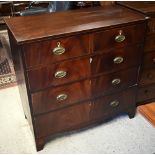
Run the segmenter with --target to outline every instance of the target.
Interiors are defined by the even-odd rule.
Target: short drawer
[[[46,90],[31,94],[33,110],[35,114],[46,112],[52,110],[58,109],[69,105],[83,101],[89,98],[90,98],[91,89],[90,82],[89,80],[84,80],[86,81],[83,81],[68,85],[61,87],[46,89]]]
[[[71,58],[76,57],[83,55],[85,55],[89,53],[89,36],[87,35],[78,35],[76,36],[70,37],[53,40],[38,42],[39,43],[25,44],[23,47],[25,63],[27,68],[38,66],[44,64],[50,64],[56,62],[57,62]]]
[[[145,25],[143,24],[139,24],[135,25],[129,26],[117,28],[105,31],[98,32],[94,34],[94,47],[93,51],[96,52],[106,52],[105,48],[106,49],[111,48],[122,47],[127,45],[130,44],[140,43],[144,41],[145,27]],[[136,37],[135,35],[136,33]]]
[[[144,52],[151,52],[155,50],[155,34],[149,34],[151,35],[147,35],[145,41]]]
[[[135,100],[137,88],[135,87],[131,88],[126,90],[112,95],[101,97],[95,100],[94,101],[93,109],[92,114],[92,119],[102,119],[107,116],[111,116],[110,117],[117,113],[122,112],[127,112],[127,109],[130,107],[135,107],[136,102],[135,101],[137,100]]]
[[[64,84],[86,78],[90,75],[90,61],[88,58],[84,58],[82,59],[78,59],[70,61],[67,61],[51,65],[46,66],[31,70],[27,72],[29,81],[30,90],[33,91],[46,88],[52,86],[56,86]]]
[[[155,70],[155,49],[154,51],[150,53],[146,53],[144,56],[144,60],[143,67],[145,69],[154,68]]]
[[[93,74],[102,73],[118,71],[118,70],[140,65],[140,64],[142,57],[142,46],[140,45],[136,45],[138,46],[131,46],[118,49],[113,49],[104,54],[93,57],[92,58],[91,67],[91,71]]]
[[[111,93],[116,92],[122,89],[127,88],[136,84],[137,84],[138,68],[133,68],[126,70],[122,70],[119,72],[109,74],[100,76],[96,78],[93,79],[91,83],[92,87],[92,94],[95,95]]]
[[[89,121],[90,109],[91,108],[90,104],[86,102],[87,103],[83,103],[79,104],[66,108],[62,109],[58,111],[53,112],[43,115],[41,115],[37,117],[35,117],[35,126],[37,138],[38,138],[49,135],[53,133],[57,133],[63,131],[69,130],[75,128],[73,127],[77,127],[81,124],[86,123]]]
[[[139,85],[141,86],[145,86],[146,85],[155,83],[155,69],[154,68],[152,69],[144,69],[141,74],[140,76],[140,80]]]
[[[151,85],[145,87],[142,87],[138,89],[137,101],[139,104],[143,104],[147,102],[148,101],[149,103],[149,100],[154,99],[155,102],[155,84]]]

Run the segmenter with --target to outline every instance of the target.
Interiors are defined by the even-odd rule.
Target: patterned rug
[[[10,48],[8,35],[7,30],[1,30],[0,33],[0,89],[2,89],[12,86],[16,85],[16,78],[13,66],[13,61],[12,63]]]

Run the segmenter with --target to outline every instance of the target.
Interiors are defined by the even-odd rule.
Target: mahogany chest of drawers
[[[147,25],[147,32],[145,40],[144,50],[144,54],[142,64],[142,68],[140,74],[140,80],[137,99],[137,104],[139,105],[149,103],[153,101],[154,103],[155,99],[155,2],[145,1],[141,2],[119,2],[119,4],[129,8],[138,12],[142,13],[150,18]]]
[[[37,150],[41,150],[48,136],[67,131],[83,128],[89,125],[98,123],[106,120],[120,113],[124,112],[128,114],[130,118],[134,117],[136,106],[136,99],[139,80],[139,74],[143,52],[143,48],[145,32],[147,21],[144,15],[120,6],[108,6],[106,7],[100,7],[70,11],[26,17],[18,17],[5,19],[8,29],[10,40],[13,59],[17,77],[19,89],[25,114],[29,122],[35,137]]]

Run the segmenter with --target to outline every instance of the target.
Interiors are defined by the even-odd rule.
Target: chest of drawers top
[[[131,2],[127,1],[129,2],[125,1],[127,2],[117,2],[120,4],[127,7],[140,12],[145,14],[151,17],[155,17],[155,2],[151,1],[153,2],[149,1],[145,1],[141,2],[143,1],[137,2],[139,1],[132,2],[134,1]]]
[[[60,12],[48,14],[38,15],[34,16],[18,17],[4,19],[9,29],[12,33],[17,43],[20,44],[37,41],[56,38],[69,36],[74,34],[85,33],[95,31],[103,30],[109,28],[117,27],[122,25],[125,24],[136,22],[142,22],[145,20],[145,16],[141,14],[133,12],[133,11],[123,7],[119,6],[108,6],[104,7],[97,7],[93,8],[76,10],[72,11]]]

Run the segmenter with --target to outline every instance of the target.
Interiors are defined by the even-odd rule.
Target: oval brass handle
[[[123,42],[125,39],[126,38],[125,35],[122,34],[122,30],[120,30],[118,35],[115,37],[115,41],[119,43]]]
[[[60,42],[58,42],[57,45],[58,46],[53,49],[53,53],[56,55],[60,55],[64,53],[65,52],[65,48],[61,46]]]
[[[68,94],[60,94],[57,96],[57,100],[60,101],[66,100],[68,96],[66,95]]]
[[[119,64],[123,62],[124,61],[123,57],[115,57],[113,60],[113,61],[115,64]]]
[[[113,79],[112,81],[112,85],[117,85],[122,81],[119,79]]]
[[[110,105],[112,107],[117,107],[119,105],[119,101],[115,100],[111,102]]]
[[[67,74],[67,72],[65,71],[57,71],[55,74],[55,78],[62,78],[66,76]]]

